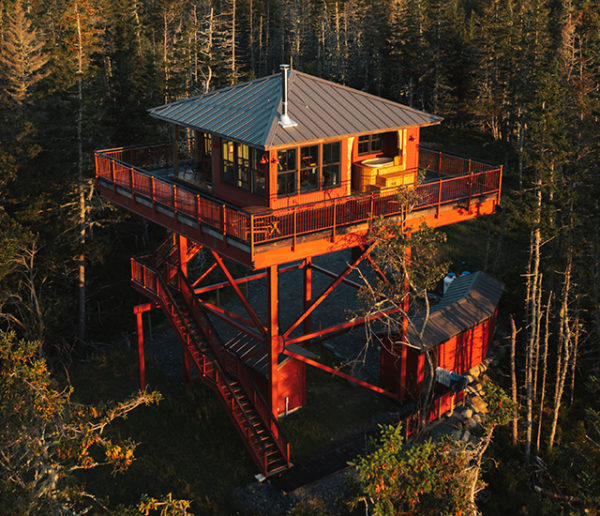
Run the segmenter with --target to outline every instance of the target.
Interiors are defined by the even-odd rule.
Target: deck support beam
[[[268,297],[267,301],[268,321],[269,375],[270,380],[269,401],[272,414],[276,417],[278,416],[277,402],[278,382],[279,378],[278,363],[279,354],[282,350],[282,340],[279,334],[278,307],[278,269],[276,265],[268,267],[267,280],[267,293]]]
[[[288,356],[312,366],[325,371],[354,383],[378,393],[397,399],[398,398],[397,394],[386,390],[378,386],[369,383],[330,367],[304,356],[284,348],[283,353]]]
[[[237,283],[225,265],[220,255],[211,249],[212,255],[225,275],[230,285],[242,303],[248,314],[252,320],[255,326],[260,332],[261,334],[266,335],[267,331],[255,312],[252,308],[247,300],[242,293]],[[277,266],[275,266],[275,274],[277,277]]]
[[[145,364],[144,341],[143,321],[142,314],[149,311],[154,307],[152,303],[146,303],[134,307],[133,311],[136,318],[136,334],[137,340],[138,362],[140,389],[143,392],[146,388],[146,369]]]
[[[304,270],[304,310],[306,311],[310,306],[312,299],[312,258],[309,257],[304,260],[303,268]],[[305,334],[310,333],[311,329],[311,319],[310,315],[305,319],[303,329]]]
[[[284,338],[288,338],[293,331],[321,304],[324,300],[354,269],[377,244],[373,242],[348,266],[318,298],[313,302],[310,305],[304,312],[286,331],[283,335]]]

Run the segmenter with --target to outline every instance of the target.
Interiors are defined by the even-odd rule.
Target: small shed
[[[397,351],[386,345],[382,346],[380,375],[381,385],[388,389],[399,393],[401,397],[419,397],[428,377],[428,369],[425,352],[434,349],[434,367],[440,367],[459,374],[463,374],[483,361],[496,328],[497,308],[505,284],[481,271],[472,274],[463,274],[452,282],[439,302],[432,307],[421,340],[417,334],[424,324],[425,314],[416,315],[408,331],[408,345],[402,343]]]

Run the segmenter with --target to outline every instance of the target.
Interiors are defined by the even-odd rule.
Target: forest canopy
[[[36,343],[36,354],[58,370],[130,331],[133,294],[127,289],[129,256],[147,250],[160,231],[104,203],[94,192],[93,150],[168,139],[167,128],[150,119],[145,109],[279,71],[280,63],[290,63],[293,68],[443,116],[443,128],[423,133],[427,139],[438,139],[455,150],[475,150],[481,157],[504,163],[502,202],[496,214],[483,222],[488,239],[485,259],[477,263],[508,284],[501,312],[513,315],[516,370],[513,393],[520,401],[521,419],[513,438],[530,460],[540,453],[563,473],[569,456],[588,462],[598,454],[598,380],[600,364],[600,22],[600,0],[339,0],[0,0],[0,327]],[[555,481],[589,504],[598,503],[597,477],[583,473]],[[565,414],[575,414],[576,425]]]

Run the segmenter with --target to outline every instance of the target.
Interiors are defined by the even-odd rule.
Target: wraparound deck
[[[367,243],[368,230],[377,218],[393,218],[406,225],[408,230],[419,226],[424,222],[431,226],[440,226],[493,212],[501,194],[502,168],[477,161],[424,148],[419,149],[419,174],[423,179],[412,185],[366,193],[355,194],[330,200],[278,209],[255,212],[223,202],[202,190],[174,181],[168,174],[173,168],[171,143],[99,151],[95,153],[96,175],[101,194],[106,198],[133,212],[179,233],[226,256],[254,269]],[[191,153],[186,155],[184,150],[194,148],[193,141],[181,143],[178,166],[192,164]],[[413,205],[409,213],[399,198],[407,189],[413,192]],[[319,252],[314,252],[318,241]]]

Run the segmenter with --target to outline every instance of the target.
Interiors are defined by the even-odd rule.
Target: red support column
[[[143,329],[142,311],[138,310],[137,307],[133,309],[136,316],[136,331],[137,335],[138,355],[139,372],[140,386],[140,390],[144,391],[146,387],[145,368],[144,344]]]
[[[267,282],[268,298],[268,332],[267,339],[269,351],[270,366],[269,367],[269,381],[270,385],[269,394],[269,400],[272,412],[275,417],[279,416],[277,407],[279,375],[278,366],[278,358],[279,354],[282,349],[279,333],[278,320],[278,268],[276,264],[268,268]]]
[[[304,311],[308,310],[310,306],[312,299],[312,258],[305,258],[304,265]],[[304,334],[307,334],[311,332],[311,319],[310,314],[304,321]]]
[[[187,262],[188,246],[188,242],[187,238],[179,234],[178,235],[178,249],[180,266],[183,273],[187,278]]]

